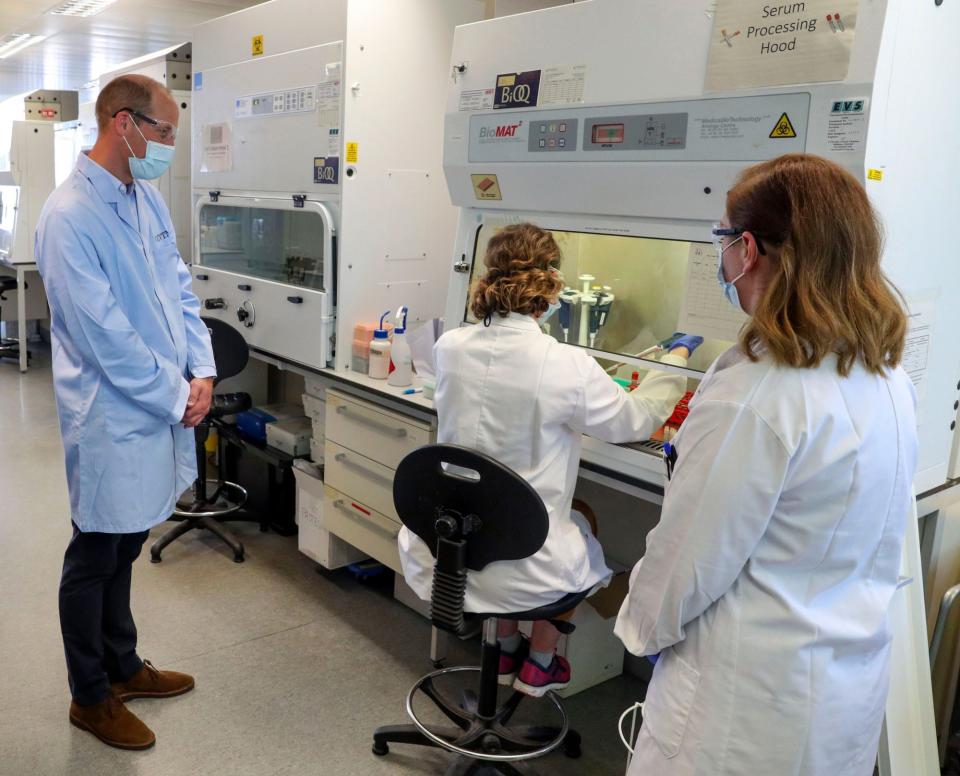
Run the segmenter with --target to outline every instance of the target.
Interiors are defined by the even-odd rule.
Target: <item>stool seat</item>
[[[591,590],[568,594],[554,603],[543,606],[536,609],[515,613],[506,613],[484,614],[478,616],[483,619],[492,618],[521,621],[552,620],[573,609],[588,596]]]
[[[233,393],[214,394],[210,409],[207,418],[220,418],[249,410],[252,405],[252,401],[251,397],[248,393],[240,392]]]

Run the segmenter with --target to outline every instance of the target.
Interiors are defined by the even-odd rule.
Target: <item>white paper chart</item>
[[[717,261],[716,250],[712,244],[691,243],[688,259],[686,289],[680,316],[679,327],[684,332],[701,336],[707,339],[717,339],[734,342],[747,316],[735,308],[725,299],[717,281]]]

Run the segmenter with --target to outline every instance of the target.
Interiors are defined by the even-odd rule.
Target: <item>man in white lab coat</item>
[[[726,217],[713,231],[719,250],[718,280],[729,301],[751,315],[738,344],[715,362],[700,384],[675,443],[675,467],[665,495],[661,521],[648,537],[646,555],[635,568],[615,629],[631,653],[659,657],[648,690],[629,776],[871,776],[874,766],[889,681],[890,635],[887,612],[896,588],[917,452],[915,400],[911,382],[899,363],[904,344],[905,314],[879,269],[881,234],[863,188],[846,170],[817,157],[791,155],[748,169],[728,195]]]

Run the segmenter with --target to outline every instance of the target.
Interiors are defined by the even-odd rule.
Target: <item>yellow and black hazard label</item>
[[[264,47],[263,34],[253,36],[251,43],[252,56],[261,56],[264,52]]]
[[[784,112],[779,119],[770,133],[769,137],[774,139],[783,138],[796,138],[797,134],[786,112]]]

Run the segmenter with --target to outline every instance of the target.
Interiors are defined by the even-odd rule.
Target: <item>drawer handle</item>
[[[402,438],[407,435],[407,430],[404,428],[393,427],[369,418],[361,414],[351,415],[358,421],[366,424],[382,432]],[[337,414],[346,415],[349,411],[349,406],[341,405],[336,408]]]
[[[252,285],[248,284],[238,284],[237,288],[242,291],[246,291],[247,292],[252,291]]]
[[[194,276],[196,280],[205,281],[209,279],[209,275],[205,274],[199,274],[199,273]]]
[[[366,476],[372,479],[378,480],[391,487],[393,483],[392,478],[383,475],[366,467],[366,466],[349,458],[347,454],[342,452],[336,454],[334,458],[336,462],[341,463],[354,469]]]
[[[287,301],[294,304],[302,304],[304,300],[302,296],[288,296]]]
[[[371,528],[393,540],[397,539],[399,532],[399,526],[395,531],[386,529],[379,525],[378,523],[360,518],[352,509],[346,506],[346,502],[342,499],[338,499],[333,502],[333,506],[341,511],[353,520],[366,528]],[[356,505],[351,503],[351,506],[369,515],[368,511]]]

